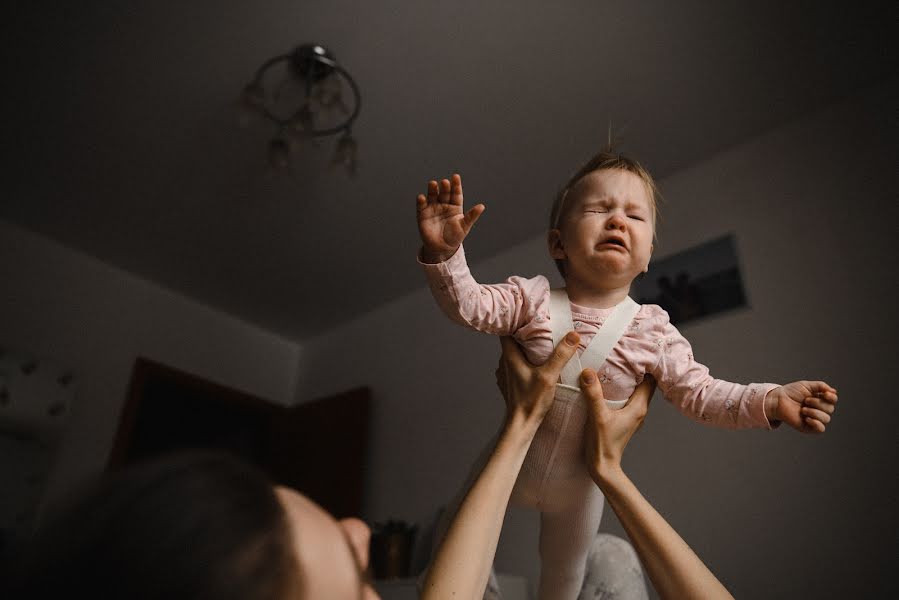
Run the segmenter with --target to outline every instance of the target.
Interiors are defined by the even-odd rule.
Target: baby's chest
[[[643,381],[645,374],[650,371],[657,357],[646,350],[653,347],[652,343],[647,344],[643,333],[638,326],[629,328],[612,349],[605,361],[600,364],[589,364],[582,360],[581,367],[596,370],[606,397],[612,400],[624,400],[632,394],[636,386]],[[520,340],[528,359],[535,364],[543,364],[549,357],[553,349],[552,339],[548,336],[540,336],[528,339]],[[575,321],[575,329],[581,336],[581,346],[578,352],[579,359],[586,346],[590,344],[599,329],[599,324]]]
[[[616,347],[611,352],[605,362],[600,365],[591,365],[582,363],[582,367],[595,369],[603,389],[604,396],[610,400],[625,400],[631,395],[638,384],[642,382],[646,372],[646,364]]]

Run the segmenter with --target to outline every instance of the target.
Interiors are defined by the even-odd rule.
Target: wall
[[[895,432],[885,376],[898,327],[889,298],[895,295],[896,160],[897,134],[892,87],[884,84],[725,152],[660,182],[665,198],[656,256],[672,253],[733,231],[751,307],[683,327],[697,355],[718,377],[745,382],[825,378],[839,389],[841,398],[836,421],[824,437],[805,436],[791,430],[726,432],[695,425],[657,397],[646,425],[629,448],[626,465],[637,484],[737,597],[855,597],[884,585],[896,529]],[[375,404],[366,517],[377,520],[392,517],[425,520],[455,493],[470,464],[499,423],[502,403],[492,381],[499,342],[447,322],[424,288],[307,342],[298,399],[303,401],[364,383],[374,388]],[[497,552],[498,568],[536,578],[536,521],[531,514],[512,513]],[[473,260],[475,274],[482,282],[552,270],[541,236],[486,261]],[[608,510],[602,528],[622,532]],[[415,241],[409,236],[409,260],[413,260]]]
[[[278,403],[288,403],[293,399],[297,364],[300,359],[299,345],[142,280],[13,225],[0,220],[0,345],[48,359],[72,369],[77,378],[77,388],[70,426],[62,443],[59,461],[51,474],[50,493],[61,493],[82,476],[102,469],[109,453],[135,358],[142,356]]]

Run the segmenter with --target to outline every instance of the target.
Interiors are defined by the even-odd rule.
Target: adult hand
[[[555,391],[555,385],[565,364],[570,360],[576,351],[579,341],[579,335],[573,331],[568,333],[543,365],[536,367],[528,362],[517,343],[510,337],[501,337],[502,353],[496,373],[497,384],[505,399],[507,410],[507,421],[519,418],[525,422],[539,426],[552,404]]]
[[[591,369],[584,369],[580,378],[582,394],[587,402],[589,414],[585,428],[585,439],[586,463],[591,476],[596,483],[602,487],[602,482],[610,475],[620,472],[623,452],[631,437],[641,426],[648,410],[649,403],[656,387],[655,380],[647,374],[643,382],[637,387],[625,406],[617,410],[609,408],[604,398],[603,391],[595,372]]]
[[[595,372],[588,369],[582,372],[580,380],[582,393],[586,400],[590,414],[585,425],[587,467],[631,541],[653,585],[661,598],[733,599],[727,590],[679,535],[642,495],[621,468],[621,460],[624,450],[633,434],[639,429],[647,413],[650,400],[655,388],[655,382],[649,376],[637,387],[626,405],[619,410],[612,410],[607,405]]]

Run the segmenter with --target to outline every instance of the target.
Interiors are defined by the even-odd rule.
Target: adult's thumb
[[[637,386],[626,404],[621,410],[630,412],[639,419],[644,418],[648,411],[650,402],[656,389],[656,382],[652,376],[647,374],[642,382]]]
[[[604,414],[609,410],[606,404],[602,387],[598,380],[596,372],[589,368],[583,370],[580,377],[581,390],[587,402],[588,408],[592,416],[596,417]]]
[[[576,332],[572,331],[567,333],[555,348],[549,358],[540,369],[548,379],[554,382],[557,380],[563,369],[576,352],[580,338]]]

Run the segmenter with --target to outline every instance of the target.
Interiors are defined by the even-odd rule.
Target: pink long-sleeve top
[[[727,429],[772,428],[764,412],[764,397],[777,384],[759,383],[743,385],[712,378],[707,367],[695,360],[690,344],[670,322],[667,312],[657,305],[643,305],[602,366],[583,365],[596,369],[607,398],[617,400],[628,398],[647,372],[651,374],[666,397],[684,414],[700,423]],[[447,261],[435,264],[420,263],[425,271],[430,288],[441,309],[455,322],[478,331],[499,335],[512,335],[522,346],[527,357],[533,364],[545,363],[553,349],[549,312],[550,284],[544,276],[526,278],[514,276],[499,284],[481,285],[472,277],[466,261],[462,247]],[[595,309],[571,303],[573,324],[581,339],[579,353],[587,346],[613,309]]]

